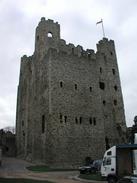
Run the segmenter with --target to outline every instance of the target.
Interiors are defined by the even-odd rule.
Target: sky
[[[106,37],[115,41],[116,50],[120,75],[124,102],[125,113],[127,126],[132,126],[134,117],[137,113],[137,60],[137,0],[65,0],[0,0],[0,128],[3,128],[7,126],[14,126],[16,119],[16,108],[17,88],[19,79],[20,63],[20,58],[25,54],[29,56],[33,54],[34,48],[35,29],[42,16],[48,19],[53,19],[54,21],[58,21],[61,26],[61,38],[65,39],[67,43],[74,43],[75,46],[80,45],[85,49],[87,48],[96,50],[96,45],[99,40],[102,39],[102,32],[101,25],[96,25],[97,22],[103,19]]]

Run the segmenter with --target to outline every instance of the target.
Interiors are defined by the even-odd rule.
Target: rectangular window
[[[60,123],[64,122],[63,121],[62,118],[62,114],[60,112]]]
[[[112,69],[112,72],[114,76],[115,74],[115,69]]]
[[[111,165],[111,158],[109,157],[105,157],[103,161],[103,166],[107,165]]]
[[[45,115],[42,115],[42,133],[46,132],[45,131]]]
[[[78,119],[79,118],[75,117],[75,123],[78,124]]]
[[[65,124],[67,121],[67,116],[64,116]]]
[[[75,90],[77,90],[77,84],[75,84]]]
[[[61,89],[63,86],[63,82],[61,80],[60,85]]]
[[[99,82],[99,85],[100,89],[104,90],[105,88],[105,83],[103,82]]]
[[[89,121],[91,125],[92,123],[92,118],[90,116]]]
[[[112,153],[113,152],[109,151],[108,150],[107,155],[112,155]]]
[[[96,118],[94,116],[93,121],[95,127],[96,124]]]
[[[24,120],[22,120],[22,126],[24,126]]]
[[[106,165],[111,165],[111,158],[107,158],[106,161]]]
[[[80,117],[80,125],[82,122],[82,117]]]

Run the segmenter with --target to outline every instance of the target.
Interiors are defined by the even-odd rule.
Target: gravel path
[[[98,183],[107,183],[104,181],[105,182],[93,181],[88,181],[82,180],[77,178],[79,172],[75,171],[69,172],[68,171],[64,172],[52,172],[38,173],[32,172],[26,169],[25,167],[33,165],[33,164],[26,162],[26,161],[14,158],[3,158],[2,165],[0,168],[0,177],[11,178],[26,178],[42,180],[47,180],[52,181],[56,183],[83,183],[87,182]]]

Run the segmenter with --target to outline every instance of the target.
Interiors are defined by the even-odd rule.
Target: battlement
[[[32,60],[32,56],[23,55],[21,58],[21,62],[30,62]]]
[[[64,54],[70,56],[75,56],[81,58],[79,57],[87,58],[89,60],[94,60],[96,59],[96,55],[93,49],[90,49],[84,50],[82,46],[79,45],[75,46],[72,43],[66,44],[66,41],[62,39],[60,39],[58,44],[58,48],[49,48],[49,50],[54,50],[54,52],[56,52],[58,54]]]
[[[41,19],[41,20],[38,25],[36,29],[35,40],[35,51],[36,53],[41,55],[45,54],[50,47],[52,47],[52,48],[56,47],[57,42],[60,40],[60,24],[59,26],[58,22],[54,22],[54,21],[50,19],[46,20],[43,16]]]
[[[44,24],[54,24],[59,25],[58,22],[55,22],[51,19],[46,20],[46,18],[44,17],[42,17],[40,23],[39,21],[39,25]]]
[[[84,50],[82,46],[80,45],[75,46],[74,44],[70,43],[66,44],[66,41],[62,39],[60,39],[58,43],[58,49],[57,47],[58,52],[64,52],[68,55],[74,55],[80,57],[84,57],[90,59],[96,59],[96,57],[95,53],[93,49],[90,49]]]
[[[108,38],[104,38],[98,42],[98,45],[102,45],[107,44],[110,46],[114,46],[114,41],[112,40],[108,40]]]
[[[21,73],[23,73],[23,74],[27,72],[27,69],[28,71],[31,67],[32,60],[32,56],[27,57],[27,55],[23,55],[21,58]]]
[[[79,45],[75,46],[75,45],[71,43],[67,44],[65,40],[60,38],[60,24],[59,26],[58,22],[54,22],[53,20],[49,19],[46,20],[43,16],[36,29],[35,47],[35,51],[36,55],[38,54],[41,58],[47,53],[50,48],[56,49],[58,53],[59,52],[63,52],[69,55],[72,55],[70,54],[80,57],[82,57],[90,59],[96,59],[96,55],[93,49],[90,49],[84,50],[82,46]],[[97,47],[97,53],[106,54],[110,51],[113,55],[115,52],[114,40],[109,40],[106,38],[104,38],[98,42]]]
[[[97,47],[97,52],[105,53],[105,52],[109,51],[113,52],[115,49],[114,41],[112,40],[108,40],[108,38],[104,38],[98,42]]]

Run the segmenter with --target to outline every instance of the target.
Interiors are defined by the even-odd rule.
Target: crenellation
[[[22,73],[26,72],[26,68],[28,64],[29,60],[30,59],[26,56],[28,55],[25,55],[21,57],[21,69]]]
[[[58,52],[64,52],[66,54],[70,55],[74,55],[78,57],[78,58],[80,57],[84,57],[90,59],[95,59],[96,57],[94,50],[91,49],[83,50],[83,47],[79,45],[75,47],[74,45],[70,43],[68,44],[66,44],[66,41],[62,39],[59,41],[59,47]]]
[[[97,51],[104,52],[105,52],[104,49],[113,50],[115,48],[114,41],[112,40],[108,40],[107,38],[103,38],[103,40],[100,40],[97,45]]]
[[[51,23],[55,23],[54,22],[52,19],[48,19],[47,22]]]
[[[81,56],[85,58],[87,58],[87,52],[84,50],[82,50]]]
[[[79,45],[76,47],[76,52],[78,57],[81,57],[81,54],[83,50],[83,47]],[[74,51],[75,51],[75,50],[74,49]]]
[[[60,45],[62,46],[66,46],[66,41],[64,39],[60,39],[59,42]]]
[[[21,58],[21,61],[28,61],[28,59],[27,55],[23,55]]]
[[[72,54],[74,54],[76,56],[80,57],[81,55],[81,50],[82,52],[81,47],[82,46],[77,45],[79,46],[73,48],[72,50]]]
[[[44,17],[42,17],[40,22],[42,22],[46,21],[46,18]]]
[[[71,48],[74,48],[75,47],[74,44],[70,43],[67,45]]]
[[[87,50],[87,54],[94,54],[95,53],[93,49],[87,49],[86,52]]]
[[[96,55],[94,50],[92,49],[88,49],[86,50],[88,59],[95,60],[96,59]]]

